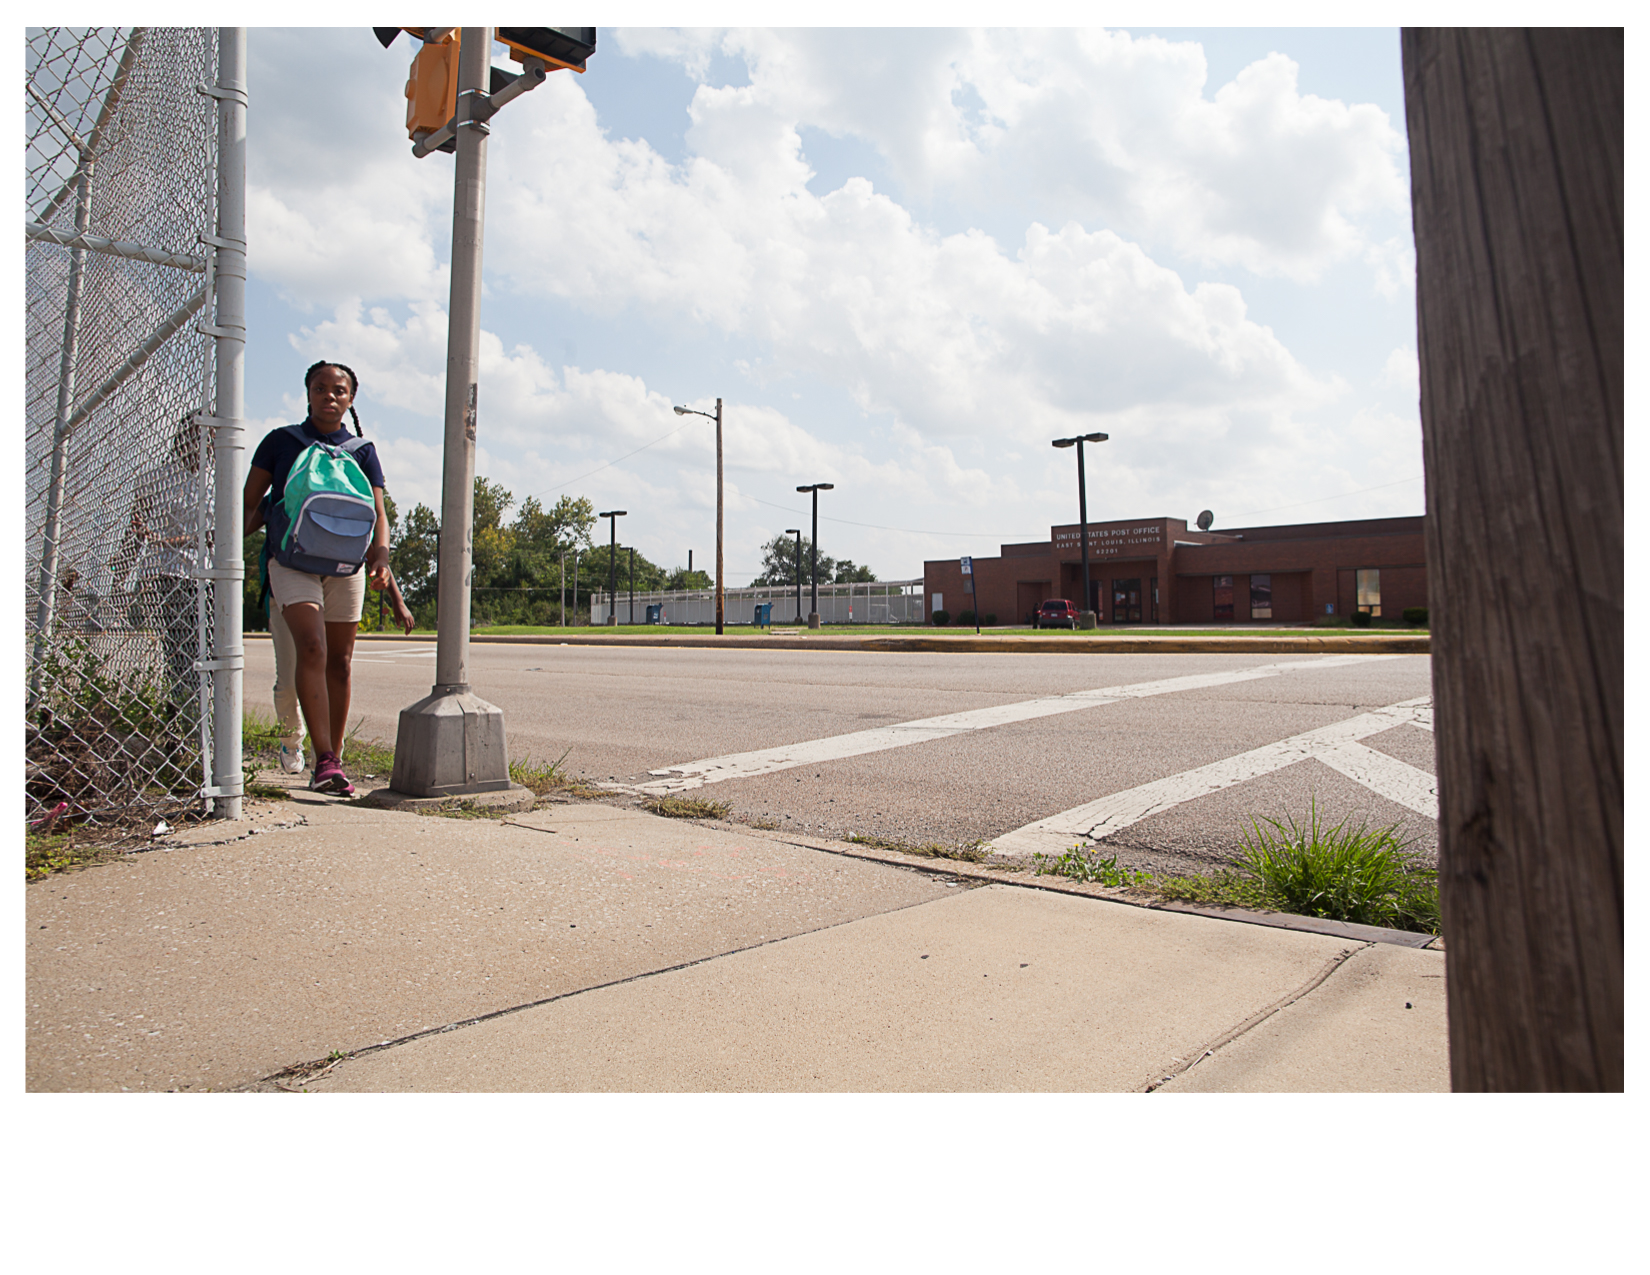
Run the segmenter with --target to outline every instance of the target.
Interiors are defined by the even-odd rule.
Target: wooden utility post
[[[1453,1087],[1458,1090],[1620,1090],[1624,1087],[1623,636],[1623,35],[1621,30],[1404,30],[1402,44],[1413,193],[1440,821],[1440,859]]]

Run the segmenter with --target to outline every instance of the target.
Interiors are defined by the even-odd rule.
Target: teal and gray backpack
[[[301,424],[286,428],[307,445],[292,463],[280,502],[272,502],[267,517],[272,559],[296,571],[325,576],[350,576],[360,569],[372,540],[376,519],[376,507],[370,482],[353,453],[369,441],[355,436],[338,445],[312,440]]]

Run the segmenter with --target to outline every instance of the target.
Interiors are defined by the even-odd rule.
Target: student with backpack
[[[348,718],[353,647],[369,581],[378,591],[388,586],[388,522],[384,504],[384,477],[373,444],[364,439],[353,404],[359,385],[352,369],[326,360],[312,365],[304,375],[310,413],[303,423],[267,433],[253,455],[242,497],[246,535],[267,521],[268,580],[272,601],[290,630],[297,660],[293,681],[315,751],[310,790],[350,795],[354,792],[338,758]],[[342,421],[347,412],[356,426],[354,437]]]
[[[262,583],[259,604],[265,611],[271,635],[275,659],[275,678],[272,693],[280,740],[278,757],[281,770],[293,774],[301,773],[306,766],[302,743],[305,731],[295,684],[297,657],[294,639],[279,607],[274,605],[269,586],[269,539],[266,535],[260,559]],[[386,591],[393,620],[410,636],[416,622],[401,593],[392,571]],[[268,496],[260,504],[260,511],[267,508]]]

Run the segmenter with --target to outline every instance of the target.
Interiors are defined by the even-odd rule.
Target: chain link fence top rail
[[[29,624],[26,805],[31,819],[66,802],[68,816],[114,821],[193,806],[203,785],[210,684],[193,667],[210,649],[210,604],[203,578],[213,502],[209,440],[196,418],[211,413],[212,341],[200,329],[210,314],[209,236],[215,223],[216,101],[200,90],[216,79],[215,28],[27,28],[26,33],[26,604]]]

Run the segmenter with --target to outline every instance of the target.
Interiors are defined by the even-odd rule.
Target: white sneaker
[[[296,774],[301,773],[305,767],[305,758],[301,746],[291,747],[283,743],[280,747],[279,754],[281,769],[287,773]]]

